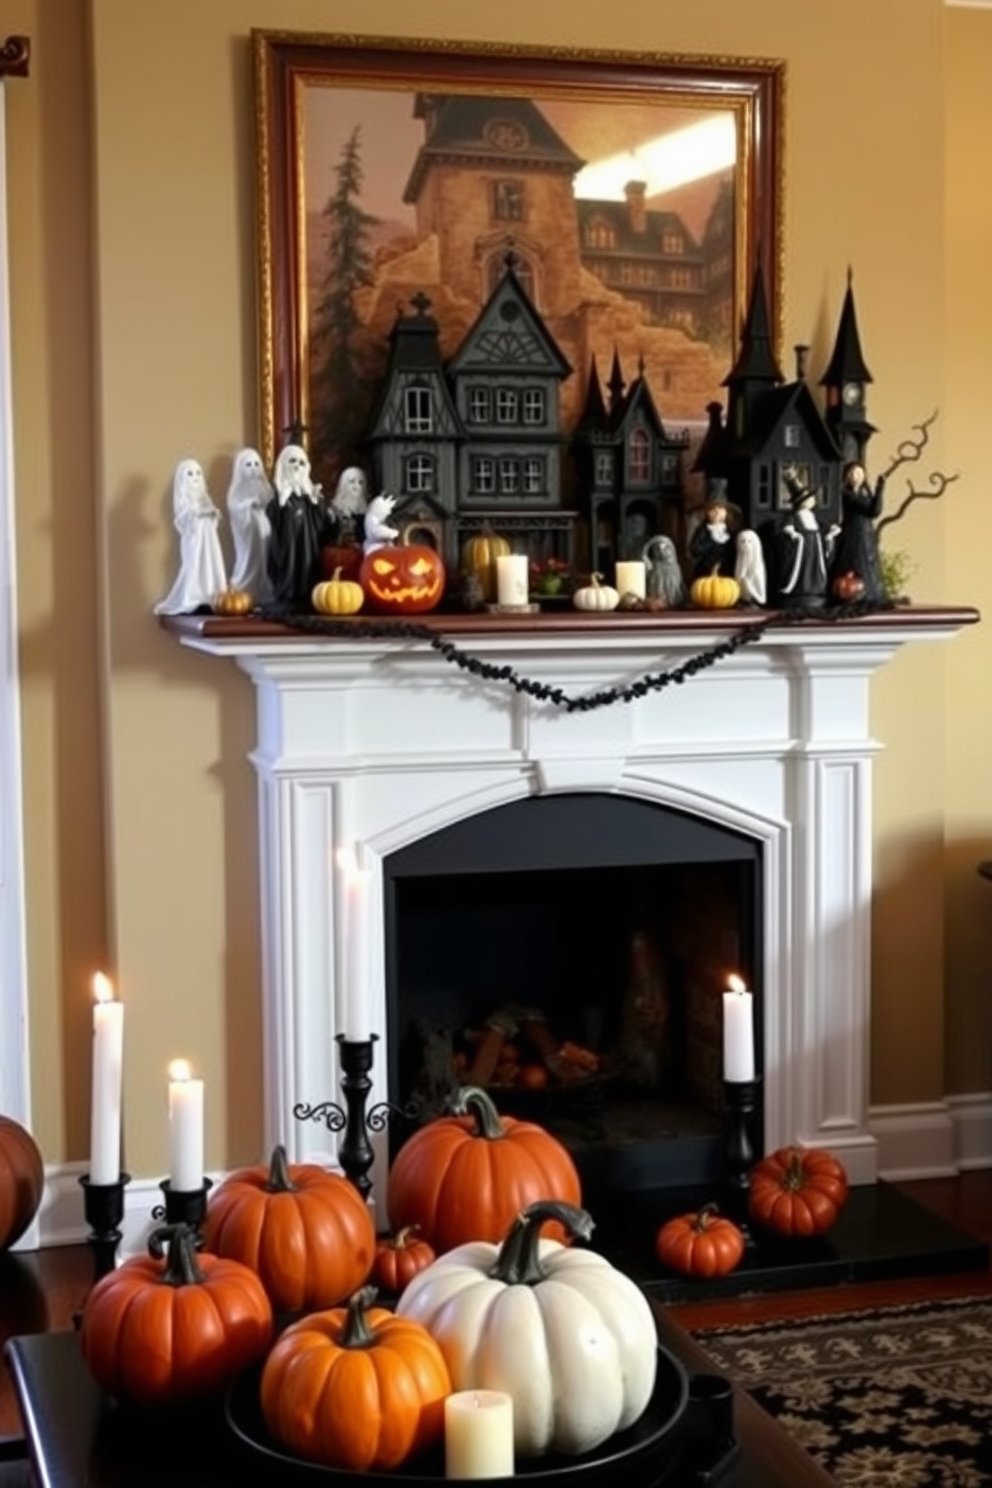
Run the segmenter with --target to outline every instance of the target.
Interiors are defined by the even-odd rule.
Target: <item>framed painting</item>
[[[593,401],[606,404],[637,377],[648,383],[659,416],[684,445],[701,438],[732,362],[756,270],[761,267],[773,335],[777,341],[780,297],[783,63],[767,60],[583,52],[257,31],[253,35],[258,141],[258,245],[262,451],[269,464],[285,442],[305,443],[317,478],[328,491],[347,467],[374,465],[373,429],[383,414],[384,387],[401,326],[406,356],[423,359],[423,373],[472,360],[466,349],[503,276],[512,271],[517,299],[498,313],[528,317],[529,333],[554,362],[555,406],[563,447]],[[478,379],[464,396],[500,421],[499,389]],[[538,389],[529,408],[535,426],[542,424],[544,403]],[[499,327],[487,323],[488,346],[499,347]],[[527,419],[526,392],[513,408]]]

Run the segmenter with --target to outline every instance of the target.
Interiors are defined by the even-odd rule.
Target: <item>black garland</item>
[[[491,664],[465,652],[450,639],[419,623],[402,621],[341,620],[321,615],[294,613],[272,605],[262,607],[257,613],[305,633],[356,639],[388,639],[424,641],[446,661],[477,678],[502,683],[520,693],[562,709],[567,713],[592,711],[618,703],[628,703],[672,685],[681,685],[692,677],[735,654],[745,646],[756,643],[768,630],[811,619],[837,621],[855,618],[891,605],[875,606],[862,601],[825,610],[813,611],[797,608],[769,614],[748,623],[725,639],[665,672],[646,674],[630,685],[579,696],[520,675],[512,666]]]

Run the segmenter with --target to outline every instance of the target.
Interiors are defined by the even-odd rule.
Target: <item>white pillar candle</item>
[[[724,1079],[733,1082],[753,1081],[755,1074],[753,1024],[753,997],[739,977],[731,976],[729,990],[723,993],[723,1049]]]
[[[527,605],[529,596],[529,560],[527,555],[510,554],[498,556],[496,560],[497,578],[497,599],[500,606]]]
[[[510,1394],[489,1390],[470,1390],[449,1395],[445,1401],[445,1451],[446,1477],[458,1479],[511,1477],[514,1471],[513,1422],[513,1404]]]
[[[342,960],[344,971],[343,997],[338,1001],[342,1012],[342,1032],[349,1041],[364,1041],[370,1037],[371,1027],[369,1012],[370,985],[368,972],[370,871],[359,867],[354,852],[344,849],[338,854],[338,864],[342,871],[343,887],[342,905],[343,913],[342,933],[344,954]]]
[[[117,1183],[120,1177],[121,1126],[123,1057],[123,1003],[114,999],[112,985],[104,974],[98,972],[93,979],[94,1002],[91,1089],[91,1129],[89,1179],[91,1184],[103,1186]]]
[[[616,580],[616,588],[621,597],[627,594],[632,594],[641,599],[646,598],[646,564],[642,561],[618,561],[615,566]]]
[[[171,1190],[182,1193],[192,1193],[202,1188],[204,1180],[204,1119],[203,1115],[204,1085],[202,1079],[193,1079],[190,1064],[185,1060],[174,1060],[169,1064],[168,1108],[169,1130],[169,1181]]]

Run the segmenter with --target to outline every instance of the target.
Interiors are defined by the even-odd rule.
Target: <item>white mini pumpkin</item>
[[[573,604],[575,608],[586,611],[597,611],[601,612],[612,611],[618,607],[620,596],[616,588],[603,583],[600,574],[593,573],[588,584],[575,590],[573,597]]]
[[[588,1238],[594,1225],[587,1212],[559,1201],[540,1201],[523,1210],[501,1246],[479,1241],[456,1247],[417,1275],[402,1294],[395,1311],[422,1323],[435,1338],[445,1356],[454,1390],[491,1389],[507,1392],[513,1398],[515,1451],[519,1457],[539,1457],[551,1451],[579,1456],[637,1421],[651,1401],[657,1368],[657,1333],[650,1307],[641,1288],[596,1252],[539,1239],[541,1223],[554,1218],[579,1238]]]

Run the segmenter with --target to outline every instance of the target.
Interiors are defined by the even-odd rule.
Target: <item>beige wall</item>
[[[50,1160],[85,1156],[88,973],[102,961],[118,979],[128,1007],[126,1098],[129,1168],[148,1175],[165,1167],[164,1063],[177,1052],[193,1058],[208,1078],[208,1162],[219,1165],[254,1158],[259,1144],[259,999],[254,780],[244,757],[253,740],[253,694],[240,673],[177,649],[150,614],[172,575],[171,470],[184,454],[203,460],[214,491],[223,491],[230,453],[256,435],[252,113],[247,35],[252,26],[327,30],[326,0],[174,0],[156,7],[111,0],[39,0],[12,0],[4,24],[34,37],[32,78],[9,89],[19,542],[22,596],[33,1059],[39,1137]],[[785,57],[787,64],[785,346],[813,341],[812,371],[821,370],[851,263],[865,349],[873,374],[874,460],[882,464],[914,422],[941,407],[930,463],[967,466],[960,492],[939,505],[919,502],[896,531],[920,564],[912,590],[919,601],[981,603],[986,585],[967,517],[981,497],[984,452],[957,408],[988,394],[988,372],[976,350],[974,374],[945,373],[945,259],[957,252],[944,239],[944,10],[938,0],[835,0],[829,8],[770,0],[694,0],[693,5],[569,11],[569,46]],[[980,1009],[972,917],[979,900],[972,868],[984,827],[960,776],[981,767],[981,696],[973,680],[989,662],[983,629],[961,642],[906,652],[875,685],[874,728],[889,747],[878,767],[874,1099],[888,1102],[938,1098],[944,1087],[945,968],[953,1043],[948,1062],[964,1088],[987,1087],[988,1033],[973,1037],[970,1008]],[[496,18],[452,0],[379,0],[337,0],[332,19],[337,30],[562,45],[557,0],[505,0]],[[983,86],[976,47],[992,58],[988,17],[960,12],[947,27],[979,94]],[[968,341],[967,316],[951,296],[951,346]]]

